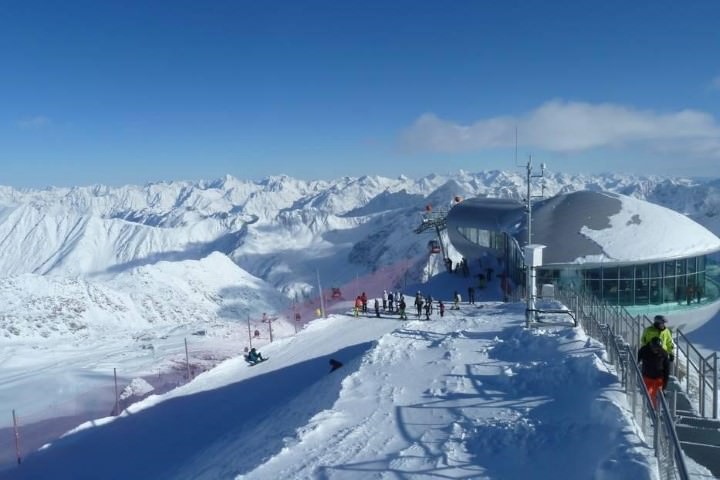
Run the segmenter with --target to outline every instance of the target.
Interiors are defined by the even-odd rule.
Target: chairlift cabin
[[[440,243],[436,240],[432,240],[428,242],[428,246],[430,251],[430,254],[436,254],[441,252]]]
[[[336,299],[341,299],[342,297],[341,289],[338,287],[332,287],[331,290],[331,298]]]

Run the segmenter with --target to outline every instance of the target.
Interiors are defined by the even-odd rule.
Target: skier
[[[425,302],[425,310],[426,320],[430,320],[430,316],[432,313],[432,304],[431,302],[427,302],[426,304]]]
[[[474,304],[475,302],[475,291],[474,287],[470,286],[469,288],[468,286],[468,300],[469,304]]]
[[[385,290],[383,291],[382,302],[382,308],[384,314],[387,308],[388,299],[388,295],[387,290]]]
[[[379,318],[380,316],[380,312],[379,301],[376,297],[374,300],[374,308],[376,316],[377,317]]]
[[[389,310],[391,313],[394,312],[394,298],[392,290],[388,295],[388,298]]]
[[[454,306],[453,305],[452,309],[459,310],[460,309],[459,305],[461,301],[461,297],[459,293],[460,292],[455,291],[453,296]]]
[[[667,384],[669,376],[670,366],[669,354],[663,348],[661,337],[653,337],[649,343],[640,348],[638,355],[638,362],[640,362],[644,383],[651,400],[654,408],[657,408],[657,396],[659,391],[664,390]]]
[[[439,302],[439,310],[440,316],[441,318],[444,316],[445,306],[441,299]]]
[[[362,304],[362,312],[367,314],[368,310],[367,304],[368,300],[367,296],[365,292],[362,292],[361,296]]]

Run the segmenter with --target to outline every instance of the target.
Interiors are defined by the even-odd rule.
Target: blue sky
[[[282,174],[309,179],[369,174],[422,176],[429,173],[513,168],[514,132],[517,126],[521,158],[530,153],[556,171],[593,173],[607,171],[720,177],[720,2],[530,1],[426,1],[262,1],[48,2],[10,0],[0,3],[0,106],[0,184],[22,186],[142,183],[159,180],[215,178],[228,173],[247,180]]]

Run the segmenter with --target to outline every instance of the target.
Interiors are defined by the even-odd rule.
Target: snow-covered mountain
[[[526,182],[521,172],[494,171],[471,173],[461,171],[455,174],[429,176],[415,180],[404,176],[394,179],[377,176],[346,177],[332,181],[304,181],[284,176],[268,178],[259,182],[239,180],[230,176],[210,182],[176,182],[114,188],[103,186],[22,190],[0,187],[0,335],[8,338],[32,333],[46,336],[55,332],[76,331],[88,324],[93,311],[100,311],[105,321],[143,324],[175,320],[178,315],[215,319],[219,303],[201,301],[205,307],[176,307],[195,297],[186,293],[187,284],[205,276],[209,267],[205,258],[215,251],[230,259],[217,272],[228,285],[198,286],[199,297],[212,298],[230,284],[243,291],[237,316],[286,308],[291,300],[317,295],[317,272],[326,286],[350,284],[361,277],[405,262],[404,282],[421,278],[430,236],[412,234],[424,206],[447,207],[455,195],[523,198]],[[546,173],[542,181],[546,195],[584,189],[612,191],[648,200],[684,213],[720,234],[720,180],[626,176],[617,174],[593,176]],[[164,309],[148,309],[144,295],[160,298]],[[43,317],[44,327],[31,329]],[[532,194],[540,194],[539,180]]]

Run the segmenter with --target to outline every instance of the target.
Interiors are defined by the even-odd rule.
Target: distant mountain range
[[[408,270],[416,281],[423,275],[422,262],[427,263],[427,243],[431,236],[413,234],[425,206],[449,207],[453,197],[489,196],[522,199],[526,188],[522,172],[493,171],[470,173],[461,171],[455,174],[427,176],[419,179],[367,176],[326,181],[304,181],[285,176],[271,177],[258,182],[246,181],[229,176],[209,182],[175,182],[119,187],[96,186],[31,190],[0,187],[0,338],[27,334],[31,319],[62,317],[63,328],[31,328],[34,333],[44,337],[81,330],[93,310],[98,318],[119,317],[146,325],[160,321],[179,321],[192,303],[193,313],[210,319],[284,308],[293,300],[315,293],[318,273],[326,286],[346,284],[367,274],[392,267],[402,261],[416,266]],[[535,179],[532,195],[540,195],[542,182],[546,196],[584,189],[615,192],[647,200],[683,213],[720,235],[720,179],[699,180],[650,176],[546,174],[543,179]],[[229,289],[240,289],[233,309],[223,308],[220,298]],[[160,315],[157,308],[143,308],[148,298],[157,299],[164,309],[181,313]],[[99,304],[118,306],[109,310]]]

